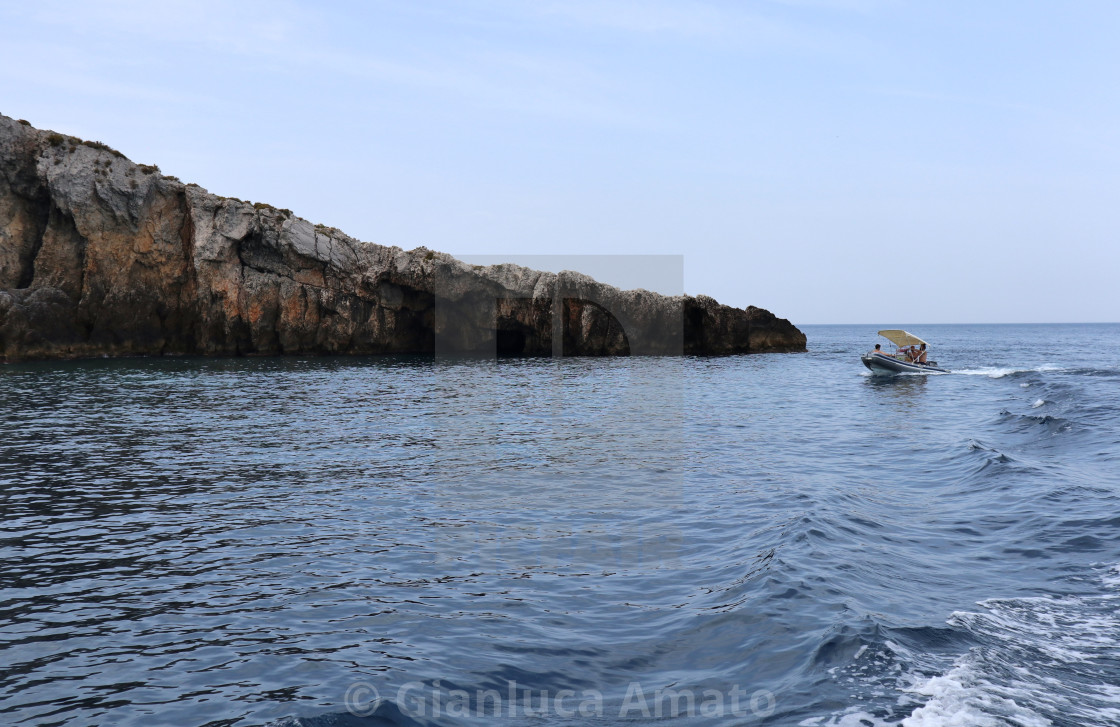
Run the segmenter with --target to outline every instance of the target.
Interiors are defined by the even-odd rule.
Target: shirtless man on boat
[[[910,345],[901,347],[899,351],[904,354],[907,360],[912,362],[924,364],[927,363],[927,358],[926,343],[921,343],[920,347],[916,345]]]

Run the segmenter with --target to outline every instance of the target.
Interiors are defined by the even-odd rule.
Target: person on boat
[[[901,347],[898,349],[899,353],[904,355],[907,361],[912,361],[916,360],[917,356],[915,347],[911,345],[907,345]]]
[[[877,353],[881,354],[885,353],[881,350],[881,344],[876,343],[872,352],[873,354]]]
[[[926,364],[927,362],[927,350],[926,352],[927,345],[924,343],[922,343],[919,350],[915,351],[915,359],[914,359],[917,363]]]

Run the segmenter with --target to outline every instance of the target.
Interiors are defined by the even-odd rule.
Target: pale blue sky
[[[39,2],[0,4],[0,112],[103,143],[217,193],[271,203],[373,242],[470,254],[684,254],[686,292],[708,294],[732,305],[762,305],[797,323],[1120,321],[1120,7],[1118,2],[897,2],[873,0],[516,2],[512,0],[360,2]]]

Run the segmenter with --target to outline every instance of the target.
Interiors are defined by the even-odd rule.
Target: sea
[[[0,365],[0,723],[7,725],[171,725],[311,727],[403,725],[782,725],[811,727],[1120,725],[1120,325],[806,325],[809,352],[700,358],[432,359],[408,357],[148,358]],[[924,338],[947,375],[871,376],[858,360],[885,327],[903,327]]]

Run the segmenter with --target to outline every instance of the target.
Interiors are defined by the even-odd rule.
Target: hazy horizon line
[[[1047,322],[1000,322],[939,322],[935,323],[925,322],[902,324],[898,325],[921,326],[940,326],[977,325],[981,326],[1012,325],[1021,325],[1025,326],[1034,325],[1120,325],[1120,321],[1069,321]],[[802,326],[881,326],[894,324],[870,323],[796,323],[793,325]]]

